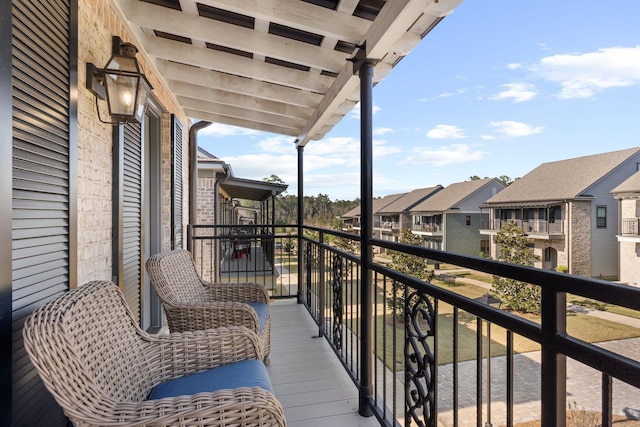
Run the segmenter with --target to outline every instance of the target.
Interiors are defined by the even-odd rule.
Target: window
[[[488,257],[490,253],[490,251],[489,240],[487,239],[485,240],[481,240],[480,242],[480,246],[481,254],[486,257]]]
[[[551,261],[552,257],[552,248],[548,247],[544,249],[544,260],[548,262],[549,261]]]
[[[471,225],[471,217],[472,216],[468,215],[466,217],[466,225],[469,226]]]
[[[605,206],[597,206],[596,211],[596,224],[597,228],[606,228],[607,207]]]

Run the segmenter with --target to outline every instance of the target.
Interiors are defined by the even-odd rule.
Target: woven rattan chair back
[[[137,325],[120,291],[113,283],[106,281],[94,281],[73,290],[39,308],[25,322],[23,335],[26,348],[45,385],[58,401],[62,400],[70,407],[94,407],[99,411],[99,405],[107,399],[128,402],[144,400],[153,386],[148,364],[147,343],[142,337],[145,333]]]
[[[206,293],[190,252],[182,249],[178,249],[154,255],[147,260],[146,264],[146,268],[152,283],[160,299],[164,302],[174,305],[184,303],[202,301],[206,299]]]

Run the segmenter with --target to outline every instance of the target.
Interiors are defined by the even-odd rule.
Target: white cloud
[[[373,135],[375,136],[379,136],[394,132],[394,130],[390,128],[378,127],[380,128],[375,128],[373,131]]]
[[[351,156],[358,155],[360,147],[359,139],[352,137],[333,137],[329,138],[326,138],[319,141],[313,141],[305,146],[304,153],[305,159],[308,155],[325,156]]]
[[[466,138],[464,131],[456,126],[452,125],[441,125],[436,125],[436,127],[427,131],[426,136],[431,139],[459,139]]]
[[[640,46],[634,47],[618,47],[604,48],[594,52],[556,55],[545,57],[539,63],[532,67],[532,71],[546,80],[557,83],[561,86],[559,97],[567,99],[572,98],[583,98],[592,97],[597,93],[609,88],[630,86],[640,84]]]
[[[491,135],[482,135],[479,137],[483,140],[494,140],[495,138],[495,136]]]
[[[541,126],[533,126],[525,123],[513,121],[500,121],[498,122],[489,122],[490,126],[494,128],[498,133],[508,137],[521,137],[539,133],[545,128]]]
[[[373,157],[380,158],[385,157],[389,155],[397,153],[402,151],[398,146],[388,145],[388,142],[384,140],[375,140],[375,138],[372,142]],[[358,160],[359,163],[359,157]]]
[[[289,154],[295,151],[295,146],[294,141],[295,141],[292,137],[279,135],[281,136],[273,136],[263,139],[258,142],[257,147],[262,151],[268,153],[276,153]]]
[[[245,128],[237,127],[219,123],[212,123],[212,124],[202,129],[197,134],[202,135],[217,137],[240,136],[244,135],[251,136],[257,135],[261,133],[261,132],[254,130]]]
[[[528,101],[532,99],[537,96],[537,92],[534,85],[526,83],[510,83],[500,86],[506,89],[499,93],[490,97],[489,99],[494,100],[499,100],[512,99],[514,103]]]
[[[225,162],[231,164],[235,176],[248,179],[260,180],[273,174],[275,174],[287,183],[295,182],[297,178],[297,155],[292,147],[292,154],[287,155],[281,154],[261,153],[249,154],[222,158]]]
[[[350,113],[350,118],[355,119],[360,119],[361,117],[360,102],[358,102],[352,109]],[[382,110],[381,109],[380,107],[374,104],[372,107],[372,114],[374,115]]]
[[[474,161],[479,161],[483,159],[486,153],[482,151],[474,149],[470,145],[464,144],[451,144],[451,145],[433,149],[422,147],[414,149],[412,154],[401,162],[400,165],[419,165],[442,166],[458,163],[464,163]]]
[[[457,96],[462,95],[468,92],[468,88],[458,88],[458,89],[452,92],[447,92],[437,95],[438,98],[445,98],[453,96]]]
[[[522,64],[518,63],[511,63],[506,65],[506,68],[510,70],[514,70],[522,68]]]

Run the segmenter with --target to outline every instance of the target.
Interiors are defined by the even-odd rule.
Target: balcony
[[[443,233],[443,228],[441,223],[426,223],[422,224],[413,224],[412,229],[413,233],[433,236],[441,236]]]
[[[564,238],[564,222],[561,220],[547,221],[549,220],[540,220],[502,219],[491,219],[485,225],[485,229],[481,230],[481,234],[496,234],[505,224],[513,222],[518,226],[523,228],[530,238],[549,239],[560,239]]]
[[[622,226],[621,231],[622,235],[629,236],[636,236],[640,235],[640,218],[622,218]]]
[[[385,220],[387,221],[379,220],[374,220],[374,222],[373,226],[375,229],[388,230],[398,230],[400,229],[400,225],[399,221]]]
[[[353,248],[360,248],[357,235],[303,226],[304,235],[297,239],[298,244],[281,253],[262,249],[272,242],[275,249],[289,245],[292,235],[253,235],[251,261],[244,266],[271,264],[271,274],[246,271],[247,277],[273,277],[274,302],[273,351],[270,373],[290,426],[339,425],[438,425],[445,426],[510,425],[541,418],[543,426],[565,426],[564,413],[569,404],[602,414],[602,426],[609,426],[624,407],[640,407],[640,338],[631,338],[594,344],[581,340],[578,333],[567,328],[577,314],[567,310],[567,294],[601,304],[611,304],[635,311],[640,310],[640,289],[602,281],[374,239],[370,244],[466,269],[523,281],[542,288],[542,316],[537,322],[466,297],[445,286],[421,281],[374,262],[363,264],[361,256],[337,248],[350,241]],[[220,245],[229,235],[221,234],[191,241],[192,248]]]

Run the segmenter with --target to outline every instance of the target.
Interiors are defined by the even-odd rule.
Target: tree
[[[533,240],[528,237],[522,228],[516,225],[514,221],[508,221],[496,235],[496,243],[498,247],[498,260],[504,262],[529,266],[533,266],[535,262],[539,260],[538,256],[534,254],[531,245]],[[498,276],[493,276],[493,283],[492,287],[495,293],[499,296],[509,309],[525,313],[539,313],[541,306],[541,290],[539,286],[534,286],[527,283]]]
[[[435,272],[428,268],[427,259],[419,256],[394,251],[390,251],[390,255],[392,260],[391,267],[400,272],[424,281],[429,282],[433,280]],[[392,295],[387,298],[387,306],[396,312],[398,316],[404,317],[405,295],[405,284],[394,281],[392,287]],[[402,229],[399,241],[402,243],[420,246],[421,242],[420,236],[413,234],[410,228]]]

